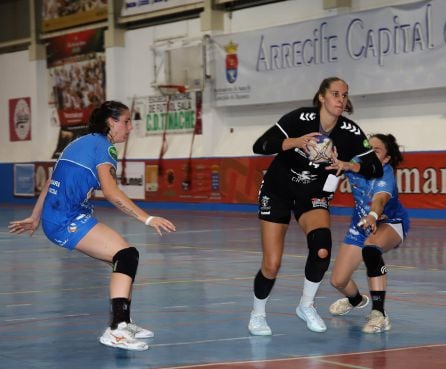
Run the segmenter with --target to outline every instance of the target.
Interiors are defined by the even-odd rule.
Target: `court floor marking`
[[[177,366],[161,367],[157,369],[191,369],[222,366],[230,366],[251,364],[255,364],[257,363],[262,364],[262,367],[268,367],[264,364],[272,363],[276,363],[300,360],[314,360],[322,361],[331,358],[369,354],[404,351],[442,347],[446,348],[446,344],[435,344],[433,345],[427,345],[411,346],[399,348],[388,349],[368,351],[357,352],[337,354],[328,355],[306,356],[292,357],[288,358],[245,361],[220,362],[201,364],[197,364],[182,366]],[[361,367],[353,367],[354,368],[360,368],[371,369],[373,368]],[[342,365],[343,363],[336,362],[335,365]]]

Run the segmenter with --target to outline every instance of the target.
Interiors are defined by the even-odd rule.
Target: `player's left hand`
[[[363,217],[357,225],[360,228],[367,229],[371,231],[371,233],[375,234],[377,229],[377,220],[372,215],[368,215],[364,217]]]

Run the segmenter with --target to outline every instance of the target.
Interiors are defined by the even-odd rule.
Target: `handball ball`
[[[326,136],[321,134],[312,138],[313,141],[317,141],[315,145],[311,144],[307,145],[308,159],[313,162],[318,163],[327,163],[332,160],[333,150],[333,142],[330,138]]]

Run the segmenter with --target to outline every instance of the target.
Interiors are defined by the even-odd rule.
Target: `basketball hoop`
[[[163,96],[172,96],[176,94],[185,93],[187,89],[186,88],[185,86],[181,85],[168,84],[166,85],[158,85],[157,87],[160,92]]]
[[[163,169],[162,162],[164,155],[168,149],[167,140],[166,141],[168,123],[170,104],[172,96],[185,93],[187,91],[186,87],[182,85],[167,84],[165,85],[158,85],[156,86],[160,92],[163,96],[167,96],[165,117],[164,126],[160,151],[158,163],[158,173],[160,176],[163,175]]]

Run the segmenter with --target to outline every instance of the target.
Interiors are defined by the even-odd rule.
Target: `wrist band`
[[[370,215],[376,219],[374,220],[378,220],[379,217],[377,213],[373,211],[371,211],[367,214]]]
[[[154,217],[155,216],[150,216],[145,220],[144,224],[148,226]]]

